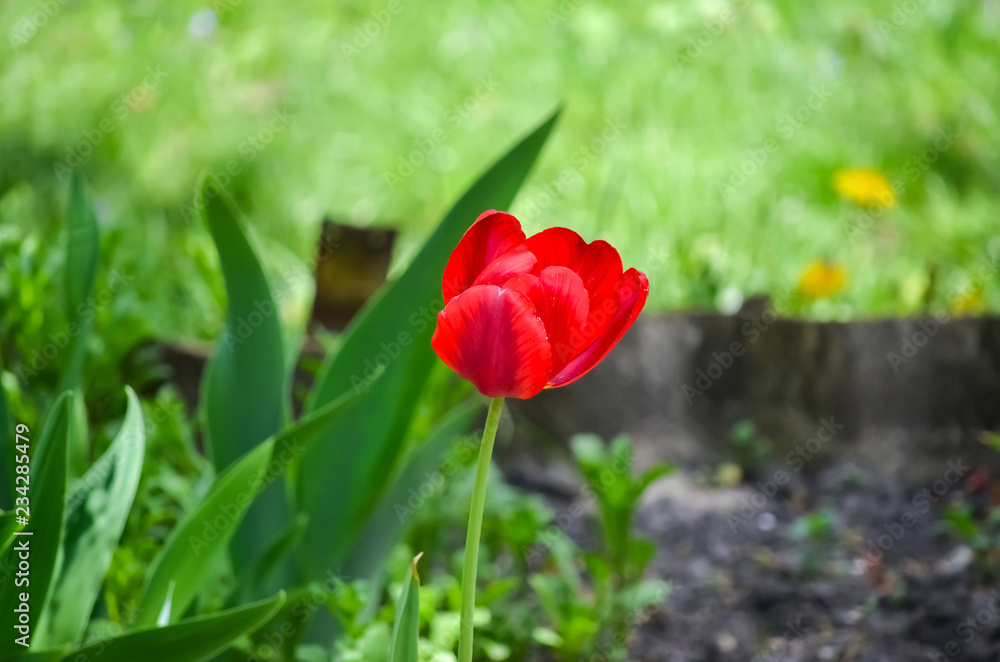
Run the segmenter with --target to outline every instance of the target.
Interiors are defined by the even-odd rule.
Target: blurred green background
[[[311,254],[324,216],[358,225],[390,225],[402,229],[395,262],[403,265],[449,204],[495,156],[560,103],[567,108],[551,143],[513,209],[532,231],[558,224],[615,243],[627,264],[649,272],[653,309],[712,308],[732,312],[749,296],[766,293],[777,299],[794,290],[808,267],[820,261],[843,268],[847,278],[839,291],[784,312],[826,319],[923,313],[949,309],[949,295],[978,287],[971,280],[985,266],[986,284],[966,309],[994,311],[1000,307],[993,256],[1000,251],[997,228],[1000,77],[1000,4],[996,0],[802,3],[784,0],[618,3],[602,0],[418,3],[411,0],[323,3],[143,1],[73,3],[54,0],[2,4],[0,78],[0,241],[10,259],[52,261],[34,270],[57,272],[63,223],[70,171],[84,172],[99,211],[104,259],[137,279],[114,303],[164,337],[211,337],[221,329],[221,278],[207,233],[189,206],[198,172],[210,168],[247,211],[266,259],[278,263]],[[846,168],[875,168],[893,184],[895,204],[868,212],[836,193],[833,175]],[[46,289],[25,302],[9,270],[0,280],[2,301],[39,310]]]

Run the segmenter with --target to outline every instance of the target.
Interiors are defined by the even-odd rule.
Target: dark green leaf
[[[10,662],[60,662],[65,659],[71,647],[63,647],[41,651],[37,651],[15,654],[9,658],[4,658]],[[68,658],[68,662],[73,662],[72,658]]]
[[[209,659],[228,648],[240,637],[257,629],[271,619],[279,610],[285,599],[284,593],[280,593],[272,598],[237,608],[167,626],[135,631],[85,647],[69,657],[66,662],[198,662]]]
[[[290,556],[292,552],[300,543],[305,532],[308,521],[306,514],[299,514],[292,521],[278,536],[260,557],[253,560],[246,566],[237,579],[235,588],[230,599],[230,604],[238,604],[244,601],[248,596],[260,593],[282,563]]]
[[[142,468],[145,446],[144,420],[140,403],[132,389],[126,386],[128,407],[122,426],[108,450],[72,488],[67,499],[62,565],[45,612],[39,622],[38,637],[41,645],[75,644],[82,638],[115,549],[122,534],[134,499]]]
[[[30,516],[25,532],[32,535],[21,535],[7,553],[5,568],[0,571],[0,577],[15,573],[18,546],[26,542],[30,551],[30,587],[17,587],[15,581],[5,580],[0,588],[0,630],[6,634],[0,638],[0,659],[23,649],[14,642],[14,608],[19,602],[19,592],[29,592],[28,610],[36,617],[42,613],[52,580],[56,573],[61,543],[66,484],[70,405],[73,392],[64,392],[57,400],[48,416],[40,437],[31,443],[38,444],[31,457],[29,480]]]
[[[86,345],[92,320],[81,317],[81,309],[85,308],[87,299],[93,295],[99,261],[100,242],[96,216],[87,196],[82,177],[77,172],[72,176],[67,235],[65,280],[68,323],[78,325],[78,331],[72,341],[61,379],[61,390],[75,388],[79,385],[86,353]]]
[[[401,277],[384,288],[380,296],[366,307],[351,326],[343,346],[324,367],[308,407],[317,407],[349,389],[362,388],[383,364],[385,374],[373,385],[356,411],[338,421],[307,456],[298,469],[296,491],[299,508],[311,515],[303,550],[305,569],[310,578],[319,579],[328,567],[335,567],[343,560],[387,486],[385,477],[393,475],[416,403],[435,359],[430,343],[436,312],[442,308],[441,277],[449,256],[468,227],[485,209],[507,209],[530,171],[557,118],[555,113],[494,165],[468,191],[450,211]]]
[[[402,472],[383,496],[353,548],[343,568],[345,575],[353,577],[370,577],[409,525],[414,514],[410,502],[411,492],[423,494],[422,485],[429,481],[444,481],[451,477],[442,472],[442,463],[449,449],[458,435],[468,428],[475,414],[482,409],[481,401],[458,406],[432,431],[410,459]],[[437,485],[431,484],[433,488],[438,489]]]
[[[281,428],[287,399],[287,387],[279,311],[261,265],[244,231],[234,204],[213,176],[206,175],[200,187],[200,198],[205,220],[218,252],[227,294],[226,326],[216,351],[205,372],[202,394],[207,434],[215,467],[220,472]],[[288,521],[289,515],[281,479],[256,502],[232,552],[234,563],[238,569],[251,557],[262,552],[266,536]]]

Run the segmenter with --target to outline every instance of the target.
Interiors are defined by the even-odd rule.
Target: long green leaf
[[[69,436],[69,409],[72,398],[72,392],[65,392],[57,400],[49,414],[41,434],[31,458],[29,478],[30,518],[26,529],[7,553],[6,564],[1,574],[5,577],[0,593],[0,621],[4,635],[0,640],[0,659],[24,650],[14,640],[14,607],[20,604],[19,593],[29,592],[28,608],[35,619],[42,613],[53,577],[57,572],[62,536]],[[28,545],[30,560],[30,585],[17,586],[17,581],[11,581],[7,573],[14,574],[18,562],[14,555],[19,555],[21,545]]]
[[[8,398],[5,386],[3,384],[3,366],[2,357],[0,357],[0,452],[2,456],[0,460],[0,508],[12,508],[14,501],[14,488],[15,474],[14,451],[15,437],[11,425]]]
[[[4,658],[5,661],[14,662],[60,662],[66,659],[66,655],[71,650],[70,646],[39,651],[34,651],[16,654],[9,658]],[[72,662],[72,658],[69,658],[68,662]]]
[[[446,455],[458,436],[469,427],[474,417],[483,407],[479,401],[455,407],[416,450],[398,477],[383,496],[367,522],[363,532],[353,547],[343,567],[343,574],[352,577],[370,577],[378,570],[383,560],[409,527],[416,509],[422,504],[412,503],[413,493],[422,496],[429,489],[436,491],[441,489],[446,481],[452,478],[452,466],[443,466]]]
[[[8,548],[13,542],[15,538],[15,534],[24,528],[18,522],[14,511],[0,513],[0,558],[2,558]]]
[[[422,554],[418,554],[413,560],[411,568],[406,578],[396,606],[396,613],[389,651],[389,662],[418,662],[419,622],[419,576],[417,572],[417,565]]]
[[[219,472],[281,429],[288,396],[280,315],[263,269],[244,231],[234,204],[212,176],[208,174],[202,181],[200,192],[204,218],[217,249],[224,278],[227,297],[226,325],[215,354],[207,367],[202,388],[202,399],[211,454],[216,468]],[[255,502],[248,518],[248,525],[239,534],[232,550],[234,564],[239,570],[249,558],[263,552],[263,540],[290,518],[281,479]]]
[[[130,632],[118,637],[93,644],[71,654],[65,662],[198,662],[209,659],[228,648],[240,637],[257,629],[268,621],[278,612],[285,600],[285,593],[280,593],[272,598],[207,616],[189,619],[177,624]]]
[[[99,233],[95,212],[87,196],[82,176],[76,173],[72,176],[67,237],[65,279],[67,314],[69,323],[77,327],[61,378],[61,390],[76,388],[80,384],[86,351],[87,338],[93,319],[82,315],[87,299],[93,295],[99,261]]]
[[[336,567],[349,553],[352,540],[359,534],[386,487],[386,477],[392,476],[416,403],[435,359],[430,346],[436,311],[441,309],[441,278],[447,259],[470,224],[487,208],[507,209],[529,172],[557,119],[555,113],[485,173],[453,207],[401,277],[387,286],[351,326],[342,348],[325,366],[308,406],[317,407],[347,390],[365,385],[381,364],[385,374],[373,385],[355,412],[337,422],[299,465],[296,489],[298,507],[310,515],[302,556],[307,576],[318,580],[328,567]]]
[[[282,563],[291,557],[293,550],[299,545],[304,534],[308,520],[304,514],[298,514],[292,521],[277,537],[261,556],[252,560],[244,569],[237,578],[235,587],[229,599],[229,604],[239,604],[247,600],[249,596],[261,593],[271,580]]]
[[[223,472],[200,502],[185,516],[167,540],[148,573],[136,626],[149,627],[157,623],[166,605],[170,623],[177,621],[200,591],[254,500],[267,486],[281,475],[336,418],[353,407],[358,397],[350,394],[311,414],[259,445]]]
[[[139,400],[131,388],[126,387],[128,406],[122,426],[105,455],[87,471],[70,492],[67,502],[65,533],[61,571],[54,584],[50,600],[39,622],[38,636],[40,645],[75,644],[82,638],[115,549],[122,534],[137,490],[143,462],[145,443],[144,421]]]

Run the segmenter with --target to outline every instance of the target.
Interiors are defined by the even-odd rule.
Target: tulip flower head
[[[526,238],[515,216],[492,210],[483,213],[464,235],[448,261],[443,278],[444,309],[440,313],[431,346],[447,365],[489,397],[530,398],[544,389],[568,385],[591,370],[611,351],[635,321],[648,296],[648,277],[635,269],[624,271],[618,252],[604,240],[587,243],[574,231],[556,226]]]

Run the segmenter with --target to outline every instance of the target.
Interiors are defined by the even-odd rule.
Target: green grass
[[[986,256],[1000,252],[997,230],[1000,81],[1000,15],[982,2],[869,3],[858,0],[801,4],[790,0],[622,4],[604,0],[570,0],[552,9],[524,0],[501,4],[452,0],[429,8],[405,0],[337,3],[218,2],[219,26],[207,39],[193,37],[188,26],[200,3],[147,1],[124,6],[106,1],[63,5],[16,52],[6,39],[0,65],[0,220],[56,238],[67,182],[57,183],[53,165],[107,117],[111,129],[82,163],[101,211],[102,234],[114,247],[113,262],[137,268],[136,298],[149,308],[150,326],[167,335],[211,335],[222,326],[217,307],[221,290],[206,230],[183,213],[201,168],[235,171],[229,189],[253,215],[256,235],[274,256],[308,255],[324,215],[360,224],[392,224],[405,230],[398,259],[404,264],[448,204],[494,156],[561,102],[567,110],[536,172],[512,209],[532,231],[552,225],[571,226],[589,239],[606,238],[619,248],[626,264],[650,273],[652,308],[731,307],[745,295],[789,292],[808,264],[824,258],[848,269],[848,289],[799,312],[810,316],[837,319],[914,313],[947,307],[949,294],[964,287]],[[832,191],[831,175],[844,167],[876,167],[906,186],[896,207],[851,241],[846,230],[856,211]],[[743,184],[723,197],[720,186],[770,138],[776,147]],[[42,4],[0,7],[3,36],[17,35]],[[996,273],[991,273],[983,294],[986,310],[1000,310]],[[920,160],[942,128],[956,133],[951,145]],[[794,129],[781,121],[816,95],[808,118]],[[250,140],[274,121],[273,139],[257,149]],[[122,99],[146,79],[150,92]],[[399,161],[416,150],[412,175]],[[376,35],[358,40],[365,27]]]

